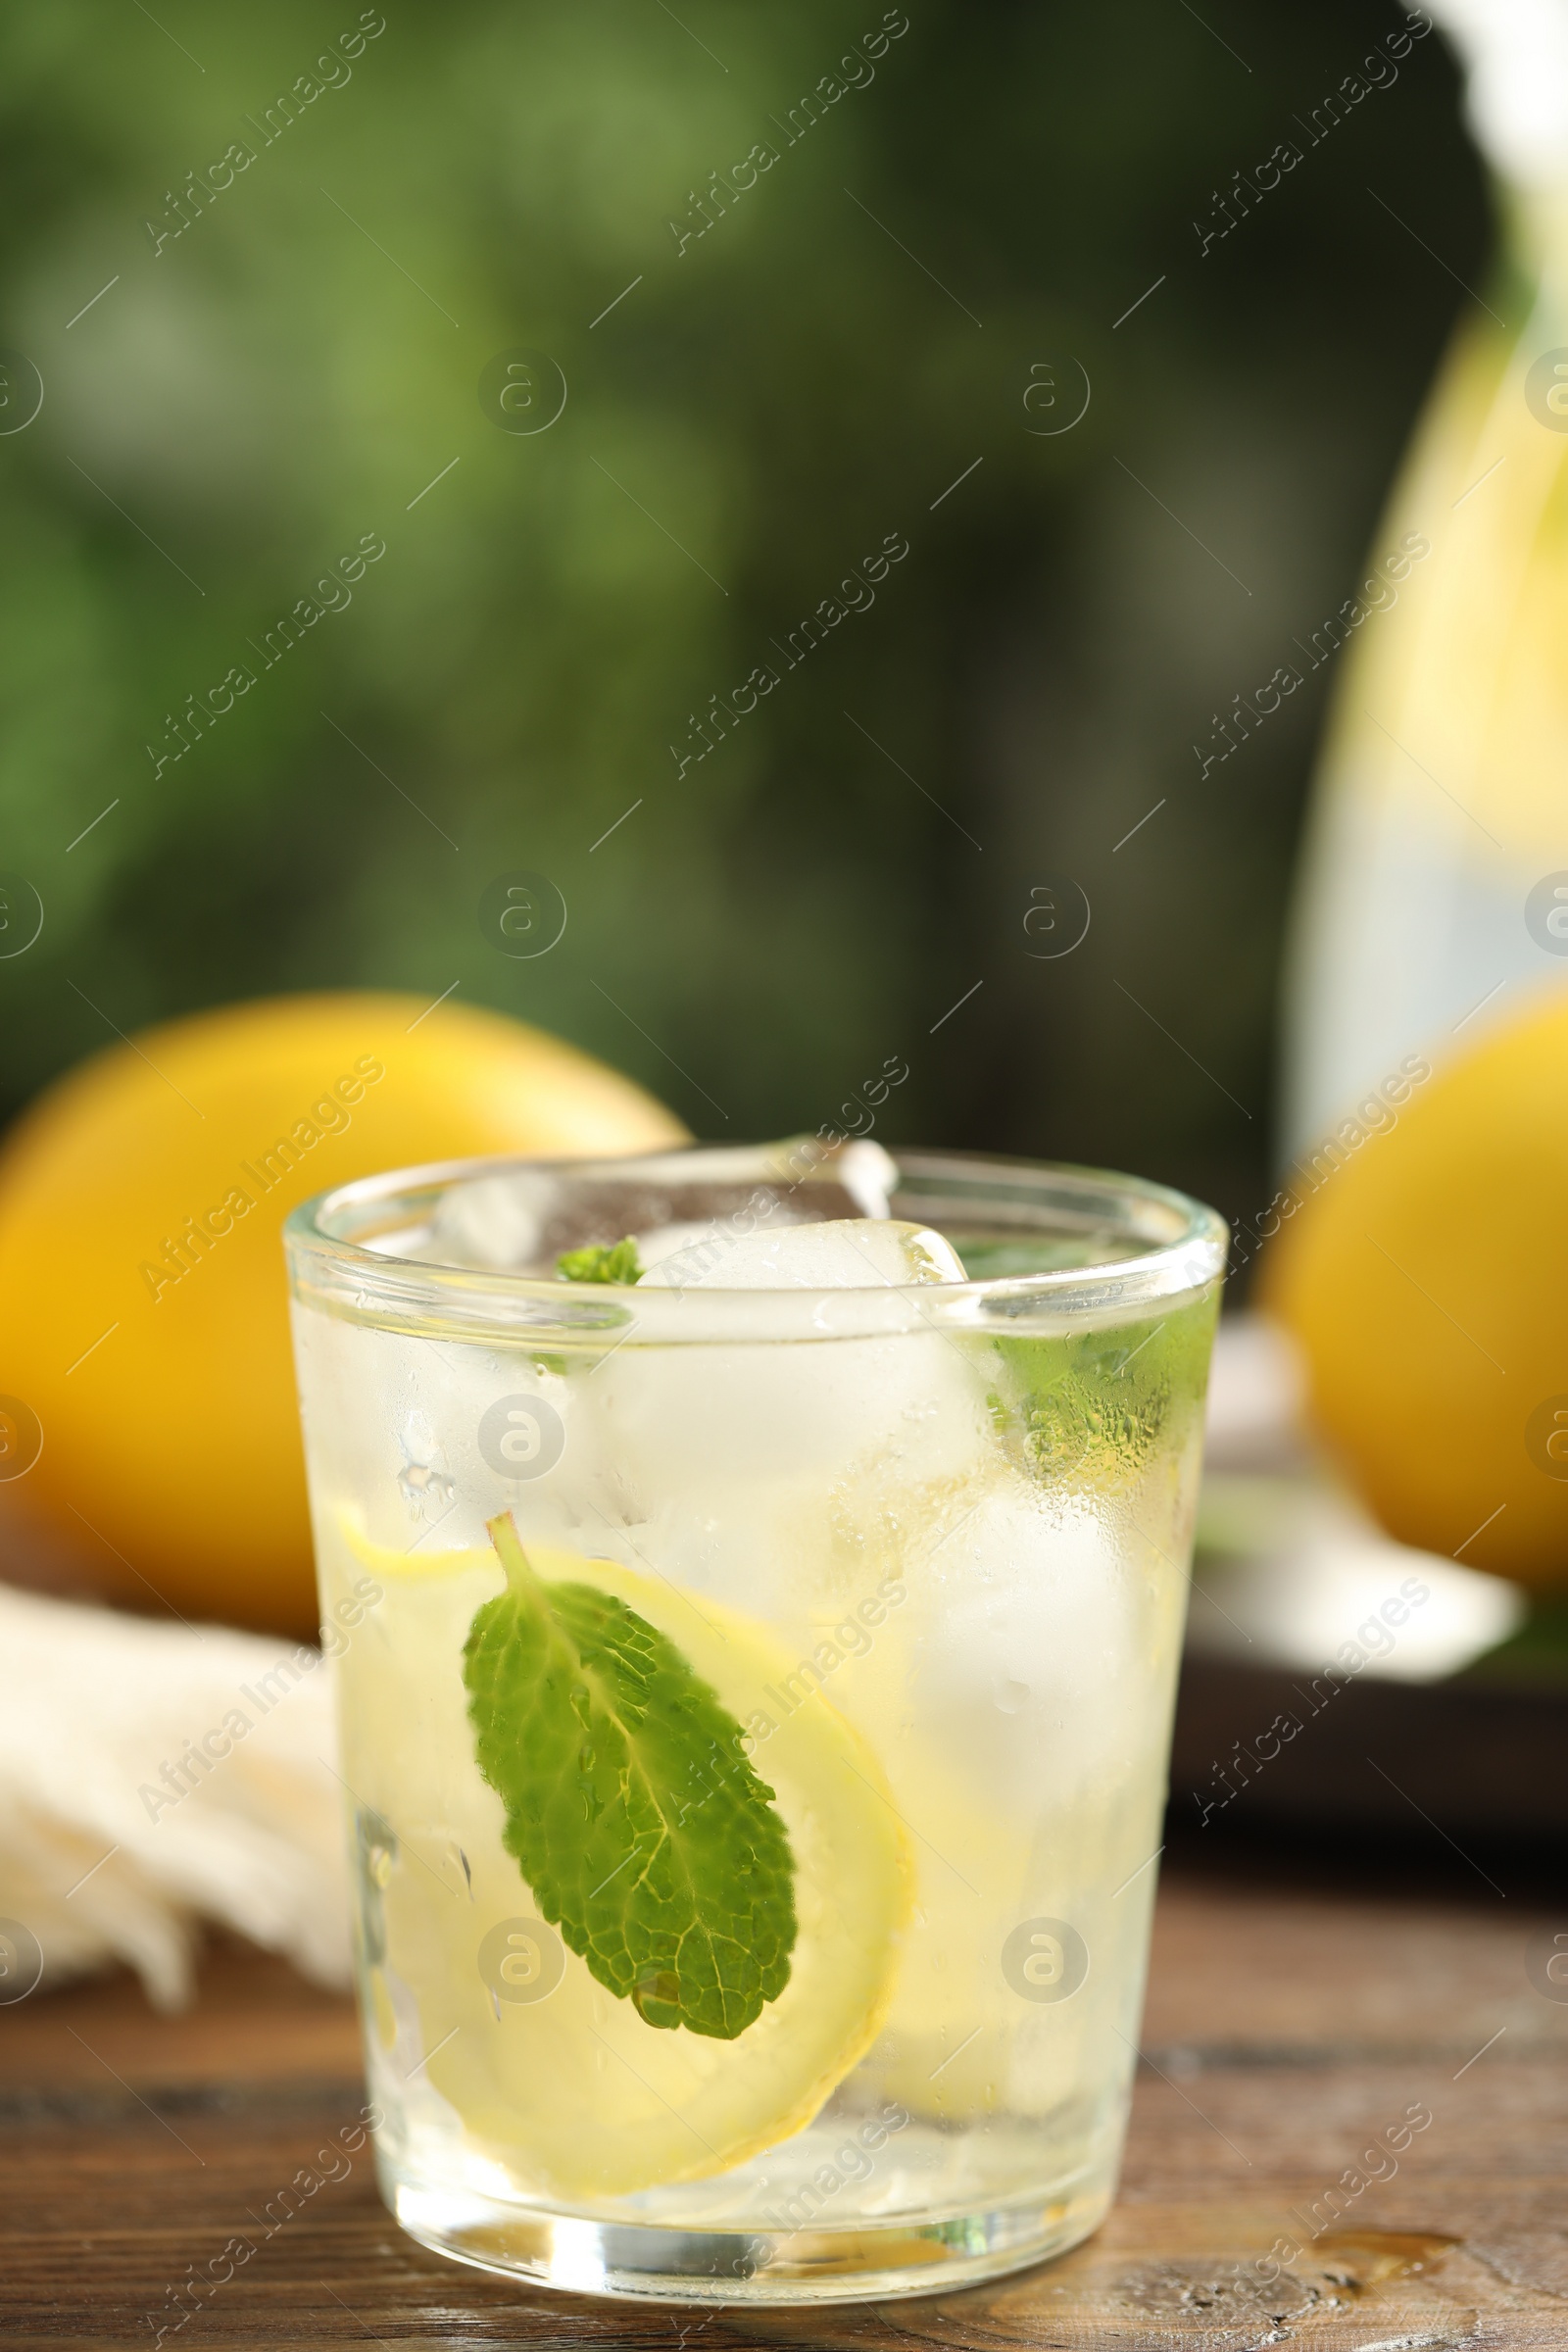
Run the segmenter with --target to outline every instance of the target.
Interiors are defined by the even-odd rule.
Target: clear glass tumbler
[[[299,1208],[286,1232],[323,1616],[347,1638],[336,1667],[366,2045],[382,2190],[406,2230],[451,2257],[564,2287],[686,2302],[812,2302],[944,2290],[1060,2252],[1099,2224],[1114,2192],[1138,2034],[1224,1229],[1213,1213],[1162,1188],[1099,1173],[911,1152],[888,1162],[892,1215],[949,1238],[968,1278],[783,1289],[716,1287],[737,1238],[861,1211],[833,1169],[775,1150],[585,1165],[469,1163],[364,1180]],[[555,1279],[557,1250],[659,1228],[684,1246],[663,1285]]]

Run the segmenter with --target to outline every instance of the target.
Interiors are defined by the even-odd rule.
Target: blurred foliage
[[[156,1017],[256,992],[362,982],[462,992],[545,1023],[636,1073],[711,1136],[813,1127],[891,1054],[908,1058],[899,1136],[1138,1166],[1247,1211],[1265,1196],[1280,916],[1323,679],[1205,784],[1191,746],[1346,595],[1460,294],[1486,268],[1485,199],[1435,35],[1206,257],[1193,227],[1396,22],[1392,9],[1137,0],[1111,12],[1038,0],[909,0],[908,30],[792,145],[787,115],[882,18],[872,0],[713,0],[386,6],[385,29],[265,145],[265,114],[357,16],[288,0],[249,13],[57,0],[0,30],[5,187],[0,337],[42,370],[42,414],[0,444],[4,660],[0,864],[32,880],[47,908],[38,945],[1,967],[0,1085],[10,1107],[81,1053]],[[676,773],[690,714],[730,691],[890,532],[911,553],[709,758]],[[387,553],[182,759],[154,771],[168,713],[220,681],[366,532]],[[486,882],[515,867],[546,871],[570,907],[562,945],[534,962],[499,955],[475,913]],[[476,395],[487,363],[518,345],[550,352],[570,387],[561,420],[535,437],[499,431]],[[1022,919],[1048,872],[1076,876],[1094,906],[1083,948],[1058,962],[1030,957]],[[158,251],[145,222],[238,139],[256,160]],[[1046,438],[1023,401],[1036,364],[1094,385],[1082,424]],[[694,196],[769,139],[779,160],[682,250]]]

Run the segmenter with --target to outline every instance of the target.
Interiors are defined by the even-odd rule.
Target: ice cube
[[[856,1139],[839,1146],[826,1164],[837,1181],[849,1192],[862,1217],[886,1219],[892,1195],[901,1181],[899,1169],[891,1154],[880,1146],[865,1139]]]
[[[725,1229],[718,1218],[700,1220],[680,1220],[634,1235],[644,1280],[648,1280],[653,1268],[679,1257],[684,1263],[667,1278],[659,1277],[661,1287],[685,1287],[683,1269],[689,1253],[693,1268],[715,1262],[726,1247]]]
[[[916,1313],[908,1330],[873,1336],[706,1341],[690,1346],[620,1347],[581,1386],[595,1433],[574,1458],[615,1478],[628,1544],[700,1591],[717,1574],[731,1590],[737,1575],[759,1613],[788,1614],[811,1579],[831,1579],[839,1551],[858,1552],[869,1541],[860,1520],[907,1519],[936,1486],[966,1482],[997,1463],[997,1442],[987,1405],[984,1372],[965,1335],[948,1335]],[[655,1294],[694,1281],[702,1289],[830,1291],[895,1286],[918,1292],[964,1279],[962,1266],[945,1240],[921,1228],[879,1220],[841,1219],[734,1236],[719,1230],[650,1269],[644,1284]],[[611,1513],[602,1488],[583,1496],[585,1512]],[[563,1498],[575,1485],[574,1461],[564,1461]]]
[[[436,1210],[427,1256],[437,1262],[483,1268],[514,1268],[531,1264],[540,1254],[547,1223],[559,1206],[562,1188],[556,1179],[539,1171],[510,1170],[505,1173],[458,1184],[444,1194]]]
[[[727,1240],[761,1223],[779,1227],[855,1215],[884,1219],[900,1171],[883,1148],[863,1139],[830,1147],[809,1139],[724,1152],[682,1152],[621,1161],[563,1163],[555,1167],[510,1168],[457,1183],[440,1200],[428,1228],[380,1237],[377,1248],[423,1261],[549,1276],[563,1252],[594,1244],[612,1245],[630,1233],[639,1239],[643,1264],[710,1236]]]
[[[766,1188],[807,1197],[842,1189],[863,1216],[886,1217],[890,1200],[901,1179],[897,1163],[884,1148],[862,1137],[828,1145],[815,1137],[796,1137],[765,1146],[677,1151],[619,1162],[584,1163],[572,1180],[580,1184],[637,1184],[688,1196],[698,1189],[743,1195],[747,1188]]]
[[[1140,1558],[1112,1510],[1089,1494],[1050,1496],[1017,1472],[1002,1472],[981,1489],[979,1501],[899,1567],[908,1594],[876,1631],[870,1655],[834,1673],[833,1697],[870,1737],[888,1770],[894,1804],[917,1840],[919,1936],[909,1938],[871,2079],[918,2114],[959,2113],[969,2101],[1040,2116],[1071,2093],[1080,2038],[1102,2015],[1130,2030],[1118,2004],[1137,1982],[1136,1936],[1158,1838],[1170,1679],[1177,1649],[1184,1581],[1172,1566]],[[1060,2008],[1027,2009],[1004,1974],[1005,1935],[1029,1921],[1044,1929],[1059,1920],[1080,1933],[1092,1955],[1088,1993]]]
[[[659,1252],[641,1279],[652,1287],[764,1290],[872,1288],[964,1281],[964,1267],[950,1243],[931,1229],[890,1220],[858,1218],[787,1226],[769,1226],[745,1234],[726,1234],[721,1225],[687,1229],[692,1239],[668,1248],[668,1239],[683,1229],[669,1228],[649,1239]]]
[[[1102,1506],[1087,1495],[1048,1495],[1018,1474],[1004,1472],[980,1489],[980,1500],[931,1550],[926,1568],[911,1573],[909,1601],[892,1632],[892,1643],[908,1645],[900,1670],[910,1712],[933,1755],[948,1757],[951,1822],[956,1831],[970,1806],[1006,1811],[1005,1790],[1018,1798],[1025,1820],[1045,1801],[1056,1805],[1080,1800],[1086,1787],[1111,1785],[1144,1765],[1149,1743],[1163,1738],[1163,1725],[1152,1722],[1142,1662],[1153,1641],[1150,1611],[1163,1623],[1164,1596],[1155,1603]]]

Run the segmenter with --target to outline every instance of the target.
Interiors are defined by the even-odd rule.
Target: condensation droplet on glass
[[[1031,1689],[1029,1685],[1006,1676],[997,1675],[994,1687],[994,1702],[1000,1712],[1009,1716],[1017,1714],[1030,1698]]]
[[[366,1881],[383,1891],[390,1882],[398,1852],[397,1834],[383,1817],[362,1806],[357,1817],[358,1846],[362,1871]]]
[[[363,1805],[356,1812],[356,1835],[361,1927],[367,1962],[373,1967],[385,1961],[386,1941],[382,1896],[392,1878],[398,1851],[397,1835],[385,1818]]]
[[[400,1473],[398,1482],[400,1491],[414,1517],[422,1519],[426,1514],[426,1507],[431,1505],[438,1514],[450,1506],[455,1496],[455,1483],[445,1471],[426,1464],[408,1464]]]
[[[404,1462],[398,1476],[398,1488],[414,1520],[438,1519],[451,1507],[456,1495],[455,1482],[448,1473],[445,1452],[425,1414],[416,1410],[408,1415],[399,1441]]]

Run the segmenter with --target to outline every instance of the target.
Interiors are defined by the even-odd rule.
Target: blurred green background
[[[873,0],[738,6],[710,0],[396,6],[351,62],[316,67],[359,21],[351,2],[220,16],[176,1],[59,0],[0,32],[5,191],[0,340],[42,372],[37,420],[1,438],[4,866],[35,885],[47,914],[37,946],[0,968],[0,1090],[7,1109],[112,1032],[236,996],[334,984],[448,989],[544,1023],[638,1075],[710,1137],[814,1127],[892,1054],[909,1062],[892,1137],[1132,1165],[1250,1213],[1268,1194],[1277,957],[1292,855],[1330,665],[1206,782],[1192,749],[1350,593],[1398,452],[1491,232],[1449,57],[1435,34],[1206,255],[1195,226],[1399,22],[1392,7],[1135,0],[1118,9],[909,0],[906,29],[789,145],[790,112],[883,17]],[[731,691],[891,532],[910,552],[707,760],[676,772],[690,714]],[[476,914],[487,882],[515,867],[546,872],[570,908],[560,947],[531,962],[497,954]],[[486,365],[518,346],[550,354],[569,392],[548,431],[505,432],[479,403]],[[368,532],[387,552],[271,668],[248,652]],[[1075,878],[1094,909],[1084,945],[1059,961],[1031,956],[1023,919],[1047,874]],[[249,660],[258,683],[174,762],[165,717]],[[698,196],[762,140],[779,160],[692,241]],[[255,159],[174,235],[173,197],[238,139]]]

